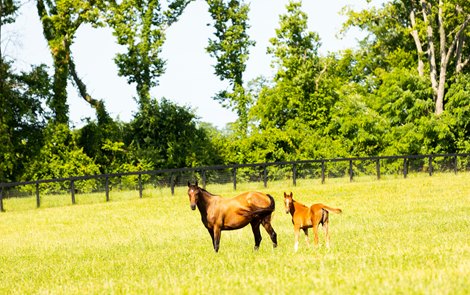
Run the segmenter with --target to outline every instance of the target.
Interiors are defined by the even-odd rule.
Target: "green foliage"
[[[34,180],[47,179],[64,178],[76,176],[99,174],[99,167],[94,163],[92,159],[85,154],[82,149],[78,147],[75,137],[65,124],[49,123],[44,130],[44,144],[38,154],[32,160],[29,164],[24,175],[24,180]],[[41,189],[46,192],[59,192],[70,189],[69,184],[54,182],[41,185]],[[77,183],[75,187],[78,191],[85,192],[89,192],[96,188],[97,183],[96,180],[88,180]]]
[[[165,70],[165,61],[160,57],[161,49],[165,40],[165,30],[173,23],[177,20],[191,0],[169,0],[165,1],[149,0],[144,1],[128,0],[122,1],[111,1],[107,15],[108,23],[114,30],[113,34],[117,37],[118,44],[123,45],[127,47],[127,52],[123,53],[118,53],[114,59],[119,69],[119,75],[127,78],[129,83],[135,83],[141,107],[146,107],[150,100],[150,89],[158,84],[157,78],[161,76]],[[167,6],[167,10],[163,10],[163,6],[161,2],[166,2]]]
[[[90,121],[77,132],[78,134],[77,142],[79,146],[83,148],[84,152],[91,158],[93,158],[95,163],[99,166],[102,173],[113,173],[121,171],[117,168],[131,160],[123,149],[121,154],[121,147],[124,146],[124,138],[129,128],[129,124],[117,121],[110,120],[109,122]]]
[[[249,54],[249,47],[255,45],[254,41],[250,40],[247,31],[249,28],[248,18],[249,6],[242,1],[236,0],[207,0],[209,7],[209,11],[214,21],[215,34],[215,39],[209,39],[209,43],[206,49],[209,54],[216,59],[215,74],[223,81],[228,79],[233,91],[221,91],[213,98],[220,102],[223,106],[236,111],[238,116],[238,133],[246,137],[248,125],[248,111],[252,98],[245,90],[243,83],[243,74],[245,70]]]
[[[272,87],[266,86],[260,92],[254,112],[259,119],[262,128],[276,127],[282,129],[288,121],[299,118],[315,126],[317,118],[321,118],[323,112],[327,112],[330,102],[321,94],[317,93],[320,73],[320,60],[318,56],[319,38],[315,32],[307,32],[307,15],[300,10],[301,6],[300,2],[290,2],[287,6],[287,13],[280,16],[280,28],[276,29],[276,37],[270,40],[272,46],[268,48],[268,52],[274,56],[273,65],[277,70]]]
[[[136,159],[142,159],[151,164],[155,169],[164,168],[168,168],[191,167],[210,164],[217,161],[218,156],[206,134],[204,129],[198,127],[194,113],[187,107],[181,107],[163,98],[159,103],[157,100],[151,100],[148,107],[138,112],[131,124],[130,130],[125,141]]]
[[[456,81],[451,86],[447,94],[447,106],[442,119],[452,133],[455,140],[455,150],[458,152],[462,152],[466,153],[470,152],[470,78],[470,74],[465,74],[457,77]]]
[[[109,173],[220,164],[274,162],[297,160],[364,156],[470,152],[470,78],[468,71],[470,48],[467,41],[470,36],[470,5],[464,0],[443,0],[439,7],[437,1],[397,0],[389,1],[379,7],[360,11],[344,10],[348,17],[343,31],[355,26],[367,33],[357,48],[321,55],[319,34],[308,30],[307,17],[299,0],[289,2],[267,50],[272,57],[273,77],[261,77],[247,83],[243,79],[250,48],[254,43],[249,37],[249,5],[241,0],[207,0],[208,8],[213,21],[214,33],[205,50],[215,59],[214,71],[220,79],[229,83],[229,88],[216,94],[214,99],[238,113],[238,120],[221,131],[199,120],[192,109],[179,106],[165,99],[151,100],[150,89],[158,85],[158,78],[165,72],[165,62],[160,55],[167,29],[178,20],[191,0],[57,1],[40,1],[36,4],[54,64],[54,75],[49,77],[46,66],[33,67],[30,72],[17,74],[10,69],[12,64],[0,58],[0,181],[10,181],[62,177],[98,173]],[[128,49],[115,57],[120,74],[136,85],[140,108],[130,123],[112,121],[102,103],[89,97],[76,72],[70,49],[77,29],[84,23],[101,26],[103,15],[114,31],[118,43]],[[98,116],[97,122],[89,120],[80,130],[68,131],[67,83],[71,77],[82,95],[91,105],[94,100]],[[0,25],[14,21],[18,1],[2,1]],[[328,163],[329,173],[341,175],[349,168],[335,163]],[[434,115],[437,109],[438,90],[443,90],[445,107],[441,115]],[[137,176],[126,176],[111,184],[126,187],[135,182]],[[76,183],[83,190],[92,190],[97,183],[80,181]],[[68,183],[46,188],[55,191],[67,189]],[[281,176],[290,173],[281,167],[275,172]],[[357,170],[373,169],[373,163]],[[47,121],[53,121],[44,130]]]
[[[0,88],[0,139],[2,143],[0,146],[0,181],[14,181],[19,179],[24,171],[25,165],[38,151],[42,143],[41,129],[43,128],[45,118],[47,115],[41,105],[46,101],[49,96],[49,88],[50,82],[44,65],[35,67],[28,73],[14,74],[10,68],[10,63],[6,63],[0,62],[0,73],[1,77]]]
[[[19,6],[19,2],[15,0],[0,0],[0,32],[1,30],[1,26],[5,24],[13,23],[15,20],[15,14],[17,13]],[[0,53],[1,53],[1,49],[0,48]],[[1,58],[1,54],[0,55]]]
[[[369,107],[361,96],[357,95],[343,99],[335,105],[329,130],[335,137],[339,139],[349,155],[360,156],[370,156],[379,154],[383,145],[383,135],[386,133],[387,123],[378,113]]]
[[[80,26],[84,23],[89,23],[96,26],[101,24],[99,18],[100,16],[98,8],[100,1],[87,1],[65,0],[48,1],[38,0],[37,5],[38,14],[42,24],[43,30],[43,34],[48,43],[54,66],[54,73],[52,86],[53,94],[48,101],[48,105],[53,112],[54,119],[57,123],[68,124],[67,84],[70,73],[71,56],[71,47],[75,34]]]

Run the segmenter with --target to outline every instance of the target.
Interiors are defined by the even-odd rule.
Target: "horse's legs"
[[[303,230],[305,235],[305,240],[307,244],[307,248],[308,247],[310,246],[309,242],[308,229],[309,228],[304,228]]]
[[[294,228],[295,241],[294,248],[295,252],[297,252],[298,248],[299,241],[300,227],[295,225]]]
[[[277,235],[271,224],[271,215],[269,215],[262,220],[262,224],[265,229],[269,235],[273,243],[273,247],[276,248],[277,246]]]
[[[213,238],[213,244],[215,252],[218,252],[220,243],[221,231],[221,229],[219,227],[215,226],[214,227],[213,231],[211,235]]]
[[[207,229],[207,230],[211,236],[212,242],[212,248],[213,246],[215,251],[215,247],[214,234],[214,229],[210,228]]]
[[[260,224],[260,220],[259,219],[255,219],[250,222],[254,236],[255,241],[255,245],[254,250],[258,250],[260,244],[262,239],[262,237],[260,233],[260,227],[259,229]]]

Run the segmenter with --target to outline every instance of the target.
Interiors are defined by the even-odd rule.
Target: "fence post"
[[[295,163],[293,165],[293,185],[296,186],[296,178],[297,170],[296,166],[297,167]]]
[[[408,167],[407,163],[407,159],[405,156],[404,160],[403,169],[404,178],[407,178],[407,171],[408,173],[407,168],[408,168],[407,165]]]
[[[75,197],[75,193],[74,180],[72,179],[70,184],[71,194],[72,204],[76,204]]]
[[[456,156],[455,154],[454,159],[454,173],[457,174],[458,168],[457,154]]]
[[[322,184],[326,183],[325,182],[325,161],[323,160],[321,161],[322,167],[321,176],[322,180]]]
[[[142,174],[140,174],[138,175],[139,189],[139,196],[141,199],[143,194],[142,179]]]
[[[433,172],[432,160],[432,156],[429,156],[429,176],[432,176]]]
[[[380,170],[380,160],[378,157],[376,160],[376,168],[377,174],[377,178],[379,181],[381,177]]]
[[[171,194],[174,195],[174,190],[175,184],[174,177],[173,173],[171,173],[170,178],[170,182]]]
[[[4,188],[2,185],[0,192],[0,212],[5,212],[3,205],[3,196]]]
[[[38,209],[40,206],[40,201],[39,186],[39,181],[36,181],[36,204]]]
[[[107,175],[105,179],[105,188],[106,198],[106,202],[109,202],[109,176]]]
[[[202,176],[202,181],[203,187],[205,190],[206,186],[206,172],[203,168],[201,172]]]
[[[353,173],[352,160],[349,160],[349,172],[350,182],[354,181],[353,180]]]
[[[264,165],[263,177],[264,185],[265,189],[267,186],[267,165]]]
[[[233,169],[233,187],[235,191],[236,189],[237,182],[236,179],[237,169],[235,166]]]

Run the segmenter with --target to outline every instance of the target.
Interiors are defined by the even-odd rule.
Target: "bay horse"
[[[196,181],[195,185],[188,182],[188,193],[191,209],[195,210],[196,206],[200,212],[202,222],[209,232],[212,239],[214,251],[218,252],[220,243],[221,233],[222,230],[233,230],[243,228],[250,223],[254,235],[255,243],[254,249],[257,250],[262,239],[260,231],[260,223],[268,233],[273,243],[273,247],[277,247],[277,235],[271,224],[271,215],[275,208],[275,201],[271,195],[258,192],[245,192],[233,198],[225,198],[212,194],[200,187]]]
[[[309,247],[308,228],[313,228],[314,236],[314,246],[318,246],[318,228],[321,223],[325,233],[326,246],[329,248],[330,237],[328,232],[329,212],[340,213],[343,211],[339,208],[335,208],[322,204],[314,204],[309,207],[301,203],[294,200],[292,191],[289,195],[284,192],[284,202],[286,214],[291,214],[294,227],[295,241],[294,248],[296,252],[298,249],[300,229],[304,230],[306,243]]]

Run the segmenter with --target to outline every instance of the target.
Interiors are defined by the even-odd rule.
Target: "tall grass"
[[[253,251],[254,241],[250,228],[222,233],[220,253],[214,253],[209,235],[200,220],[199,212],[190,210],[185,187],[177,188],[174,196],[165,190],[146,190],[142,199],[138,199],[138,192],[132,192],[116,201],[106,203],[83,202],[76,205],[12,211],[0,214],[0,294],[212,294],[287,294],[469,294],[470,287],[470,173],[412,177],[406,179],[364,180],[350,183],[343,180],[329,181],[323,185],[318,181],[299,180],[297,186],[284,182],[269,183],[267,189],[258,184],[238,184],[237,191],[256,189],[272,194],[276,200],[276,210],[273,225],[278,234],[279,246],[273,250],[269,236],[262,230],[263,239],[259,251]],[[321,202],[343,209],[343,215],[330,214],[331,249],[307,247],[304,243],[300,243],[299,251],[295,253],[292,222],[284,212],[282,198],[284,191],[294,193],[294,198],[306,204]],[[206,187],[208,191],[229,197],[236,194],[231,185],[214,185]],[[320,233],[320,244],[324,246],[324,236]]]

